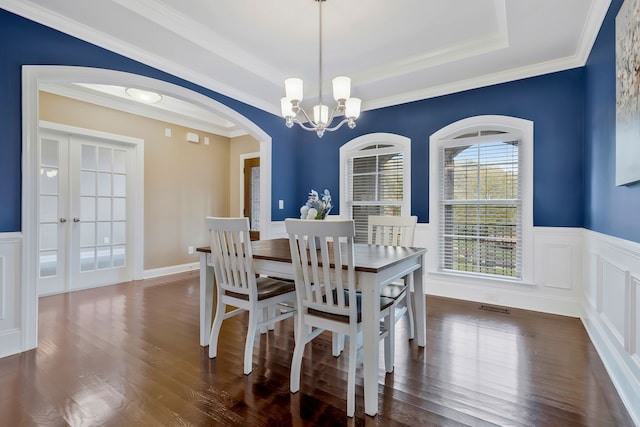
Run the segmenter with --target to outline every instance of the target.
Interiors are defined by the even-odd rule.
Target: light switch
[[[171,128],[165,128],[165,136],[167,137],[171,137],[172,135],[172,133]]]

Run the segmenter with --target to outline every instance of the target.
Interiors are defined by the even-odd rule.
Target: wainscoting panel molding
[[[627,272],[608,259],[600,257],[601,267],[601,277],[598,284],[598,294],[600,298],[598,306],[598,310],[604,323],[607,327],[614,338],[623,346],[625,345],[626,330],[625,325],[628,314],[626,308],[627,295],[628,295],[626,283]]]
[[[23,351],[21,307],[20,306],[21,295],[20,293],[22,288],[20,279],[21,275],[20,267],[21,251],[21,237],[20,233],[0,233],[0,358]]]
[[[582,319],[586,329],[620,395],[636,424],[640,426],[640,350],[640,256],[640,244],[591,231],[584,230],[584,257],[585,261],[584,278],[584,314]]]
[[[574,285],[572,275],[572,269],[566,267],[574,264],[574,245],[562,244],[551,244],[547,243],[542,245],[543,253],[543,262],[545,267],[542,272],[541,285],[545,287],[571,290]]]

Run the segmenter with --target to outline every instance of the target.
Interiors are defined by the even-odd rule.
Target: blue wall
[[[585,227],[598,232],[640,242],[640,183],[619,187],[615,187],[615,131],[616,127],[615,94],[615,18],[623,2],[622,0],[613,0],[585,68],[585,116],[586,120],[585,133]]]
[[[20,231],[21,156],[20,79],[21,65],[50,64],[91,66],[136,73],[180,85],[208,96],[236,110],[254,122],[273,138],[272,216],[274,220],[296,215],[310,188],[330,189],[336,201],[339,197],[339,146],[356,137],[370,132],[392,132],[409,137],[412,141],[412,209],[422,223],[428,221],[428,139],[430,134],[459,119],[482,114],[510,115],[534,121],[534,224],[538,226],[582,226],[640,242],[640,227],[629,213],[639,211],[640,186],[616,188],[614,184],[615,86],[613,22],[622,0],[614,0],[600,35],[586,67],[371,111],[363,112],[354,131],[346,128],[318,139],[315,134],[285,127],[282,119],[186,81],[22,18],[0,9],[0,38],[3,42],[3,53],[0,60],[0,124],[4,132],[0,145],[0,231]],[[285,199],[285,210],[277,210],[278,199]]]
[[[305,134],[298,160],[302,172],[299,177],[298,194],[303,195],[311,188],[320,189],[329,188],[336,199],[339,186],[339,146],[360,135],[375,132],[389,132],[409,137],[412,143],[412,213],[418,216],[419,222],[428,222],[429,152],[428,144],[429,136],[448,124],[467,117],[479,115],[508,115],[534,121],[534,226],[562,226],[581,227],[583,223],[583,105],[584,71],[580,68],[478,89],[362,113],[354,130],[342,130],[327,134],[320,140],[312,133]]]

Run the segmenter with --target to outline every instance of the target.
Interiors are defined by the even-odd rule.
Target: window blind
[[[463,136],[444,144],[440,151],[441,160],[440,211],[440,269],[473,274],[485,274],[522,279],[522,201],[519,168],[519,141],[509,139],[513,135],[490,132]]]
[[[355,242],[367,242],[368,215],[400,215],[404,196],[404,155],[395,146],[380,144],[373,144],[360,150],[349,159],[345,173],[348,194],[346,199],[351,206],[351,216],[355,224],[356,233]]]

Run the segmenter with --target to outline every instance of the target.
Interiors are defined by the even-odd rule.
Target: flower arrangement
[[[307,202],[300,208],[301,219],[322,220],[327,216],[332,208],[331,197],[330,193],[326,188],[321,198],[318,193],[318,192],[312,189],[308,196]]]

